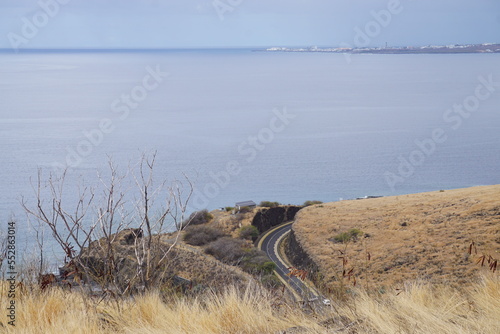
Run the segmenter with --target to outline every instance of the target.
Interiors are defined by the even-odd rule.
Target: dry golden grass
[[[7,325],[4,314],[1,319],[0,332],[7,333],[172,333],[206,334],[239,333],[274,333],[282,329],[298,326],[321,330],[314,318],[308,318],[298,309],[284,306],[279,310],[273,305],[277,299],[265,291],[255,288],[249,288],[243,291],[239,289],[230,287],[222,294],[209,293],[199,298],[178,298],[170,297],[168,302],[161,298],[159,293],[151,293],[131,299],[99,301],[99,298],[91,299],[78,292],[52,288],[42,292],[38,290],[23,294],[17,297],[16,328]],[[1,301],[3,305],[7,305],[7,301],[4,284]]]
[[[353,297],[342,303],[334,302],[335,306],[327,308],[316,314],[306,313],[298,306],[289,301],[278,307],[279,297],[255,287],[239,290],[235,288],[228,288],[225,293],[207,295],[197,298],[174,298],[162,299],[158,293],[151,293],[131,299],[101,301],[87,297],[76,291],[70,291],[53,288],[44,292],[34,291],[17,296],[16,328],[6,325],[5,314],[1,318],[0,333],[96,333],[128,333],[217,334],[316,333],[413,333],[417,334],[438,333],[472,333],[497,334],[500,327],[500,283],[498,276],[490,275],[480,283],[472,284],[466,289],[459,291],[449,287],[437,287],[422,283],[408,284],[401,293],[370,294],[360,289],[354,290]],[[1,284],[1,305],[7,304],[6,284]]]
[[[370,288],[384,288],[392,289],[400,287],[403,282],[418,279],[428,282],[450,284],[457,287],[472,281],[478,272],[477,258],[483,254],[488,254],[500,260],[500,185],[454,190],[372,199],[346,201],[331,203],[305,208],[298,213],[293,228],[298,241],[319,267],[325,277],[326,287],[334,289],[341,280],[342,272],[342,261],[339,257],[343,251],[348,259],[346,270],[354,269],[353,274],[357,279],[357,283]],[[334,241],[332,237],[355,227],[368,235],[346,245]],[[475,241],[478,253],[468,254],[468,249],[471,241]]]
[[[460,291],[444,286],[432,286],[428,283],[419,283],[409,284],[398,294],[393,293],[381,295],[375,297],[365,291],[356,290],[359,294],[354,300],[351,313],[344,308],[342,310],[347,318],[360,320],[357,326],[357,333],[446,333],[452,334],[467,333],[497,333],[500,329],[500,286],[498,278],[491,276],[480,283],[473,284],[465,290]]]

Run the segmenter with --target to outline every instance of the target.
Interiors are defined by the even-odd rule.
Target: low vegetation
[[[252,244],[244,240],[227,237],[221,237],[205,246],[205,253],[213,256],[218,260],[225,264],[239,267],[245,272],[254,276],[262,283],[266,286],[271,287],[281,286],[280,281],[274,276],[273,272],[276,267],[275,263],[270,260],[264,252],[253,247]]]
[[[247,244],[242,240],[236,239],[228,237],[223,237],[209,244],[205,248],[205,253],[213,256],[220,261],[227,264],[232,265],[236,265],[240,263],[242,259],[245,254],[244,247]]]
[[[276,267],[275,263],[271,261],[263,251],[253,248],[246,251],[242,259],[241,265],[240,265],[243,270],[251,274],[258,275],[271,275]]]
[[[259,205],[259,206],[263,207],[272,208],[280,206],[280,203],[278,202],[265,201],[261,201]]]
[[[223,232],[216,228],[204,225],[195,225],[193,226],[189,226],[185,229],[185,233],[183,238],[184,242],[191,245],[198,246],[202,246],[214,241],[226,235]]]
[[[255,240],[258,238],[259,234],[260,234],[258,228],[252,225],[242,226],[238,231],[238,234],[241,239],[245,239],[254,241]]]
[[[242,207],[238,210],[238,214],[243,214],[248,213],[253,211],[253,208],[248,206],[244,206],[246,207]]]
[[[352,241],[355,241],[364,233],[360,230],[355,228],[351,228],[347,232],[343,232],[334,236],[333,239],[335,242],[344,243]]]
[[[305,207],[314,205],[323,204],[323,202],[322,201],[318,201],[314,200],[313,201],[309,200],[305,202],[304,202],[303,206]]]
[[[188,219],[184,222],[183,221],[183,226],[194,225],[198,225],[205,224],[209,222],[213,219],[213,217],[211,213],[209,213],[207,209],[204,209],[204,210],[193,212]]]

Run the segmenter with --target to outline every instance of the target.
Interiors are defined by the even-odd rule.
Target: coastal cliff
[[[268,208],[263,208],[255,214],[252,224],[254,226],[262,233],[268,230],[277,225],[294,220],[295,216],[300,209],[304,208],[301,206],[278,206],[280,207]]]

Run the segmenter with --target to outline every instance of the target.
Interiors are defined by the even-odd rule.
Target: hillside
[[[227,265],[206,254],[201,250],[186,244],[176,238],[176,234],[163,234],[160,239],[160,246],[163,252],[176,242],[176,244],[166,256],[165,264],[155,270],[162,273],[166,278],[177,277],[174,281],[181,279],[183,283],[199,290],[206,288],[222,291],[229,285],[242,287],[253,281],[253,277],[234,266]],[[119,287],[122,281],[128,283],[136,279],[137,261],[137,256],[136,252],[140,252],[140,248],[136,248],[134,241],[134,233],[138,230],[130,229],[124,229],[115,236],[111,244],[117,263],[115,281]],[[102,277],[98,275],[104,270],[104,264],[106,245],[105,238],[91,242],[91,247],[85,249],[81,256],[81,263],[85,263],[91,272],[96,272],[95,277]],[[67,267],[66,271],[72,271],[74,267]]]
[[[445,283],[457,287],[473,282],[478,273],[487,271],[487,261],[482,269],[475,261],[484,254],[489,255],[496,259],[500,259],[500,185],[495,185],[390,197],[336,202],[309,207],[300,211],[293,226],[293,236],[324,276],[323,282],[327,288],[334,288],[341,282],[351,285],[355,278],[358,285],[379,289],[392,288],[401,288],[403,282],[419,279],[433,283]],[[343,239],[349,239],[349,230],[355,235],[358,228],[358,234],[349,241],[343,242],[341,233],[347,233]],[[472,240],[476,243],[472,250],[472,256],[468,253]],[[348,274],[352,268],[351,277],[343,276],[344,268]]]
[[[352,268],[359,284],[342,298],[336,298],[335,293],[329,294],[333,304],[316,312],[300,303],[296,303],[282,288],[266,289],[250,276],[235,266],[228,266],[203,253],[203,248],[179,242],[169,258],[170,268],[180,276],[210,288],[187,294],[160,286],[144,294],[121,298],[113,294],[89,295],[83,289],[53,286],[42,291],[37,284],[19,283],[16,287],[15,309],[0,321],[0,333],[59,333],[63,332],[82,333],[249,333],[277,334],[364,333],[376,334],[389,333],[474,333],[497,334],[499,329],[500,285],[498,272],[494,274],[476,275],[482,271],[474,261],[484,250],[497,257],[500,243],[498,197],[500,186],[494,186],[396,197],[323,204],[301,210],[294,225],[294,234],[326,274],[328,285],[332,288],[335,275],[342,268],[339,250],[348,258],[346,268]],[[237,236],[239,227],[249,224],[256,213],[266,211],[273,220],[280,209],[271,210],[259,209],[237,217],[221,212],[212,212],[214,219],[203,226],[221,229],[226,234]],[[125,230],[116,239],[115,248],[125,257],[130,255],[130,230]],[[5,305],[12,305],[9,293],[11,282],[0,281],[0,302]],[[356,238],[346,243],[337,242],[334,237],[353,228],[362,230]],[[468,255],[469,239],[475,237],[479,254]],[[414,263],[396,265],[382,269],[388,262],[415,259]],[[453,282],[447,285],[414,283],[417,277],[426,278],[427,282]],[[448,252],[462,257],[456,264],[447,260]],[[167,244],[172,242],[173,235],[164,235],[161,240]],[[389,287],[373,293],[374,285]],[[396,284],[404,279],[405,285]],[[369,251],[371,260],[365,259]],[[418,254],[411,259],[412,252]]]

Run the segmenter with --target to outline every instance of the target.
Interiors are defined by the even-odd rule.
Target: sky
[[[31,48],[200,48],[223,47],[293,46],[376,46],[437,45],[500,42],[500,0],[0,0],[0,48],[14,49]]]

